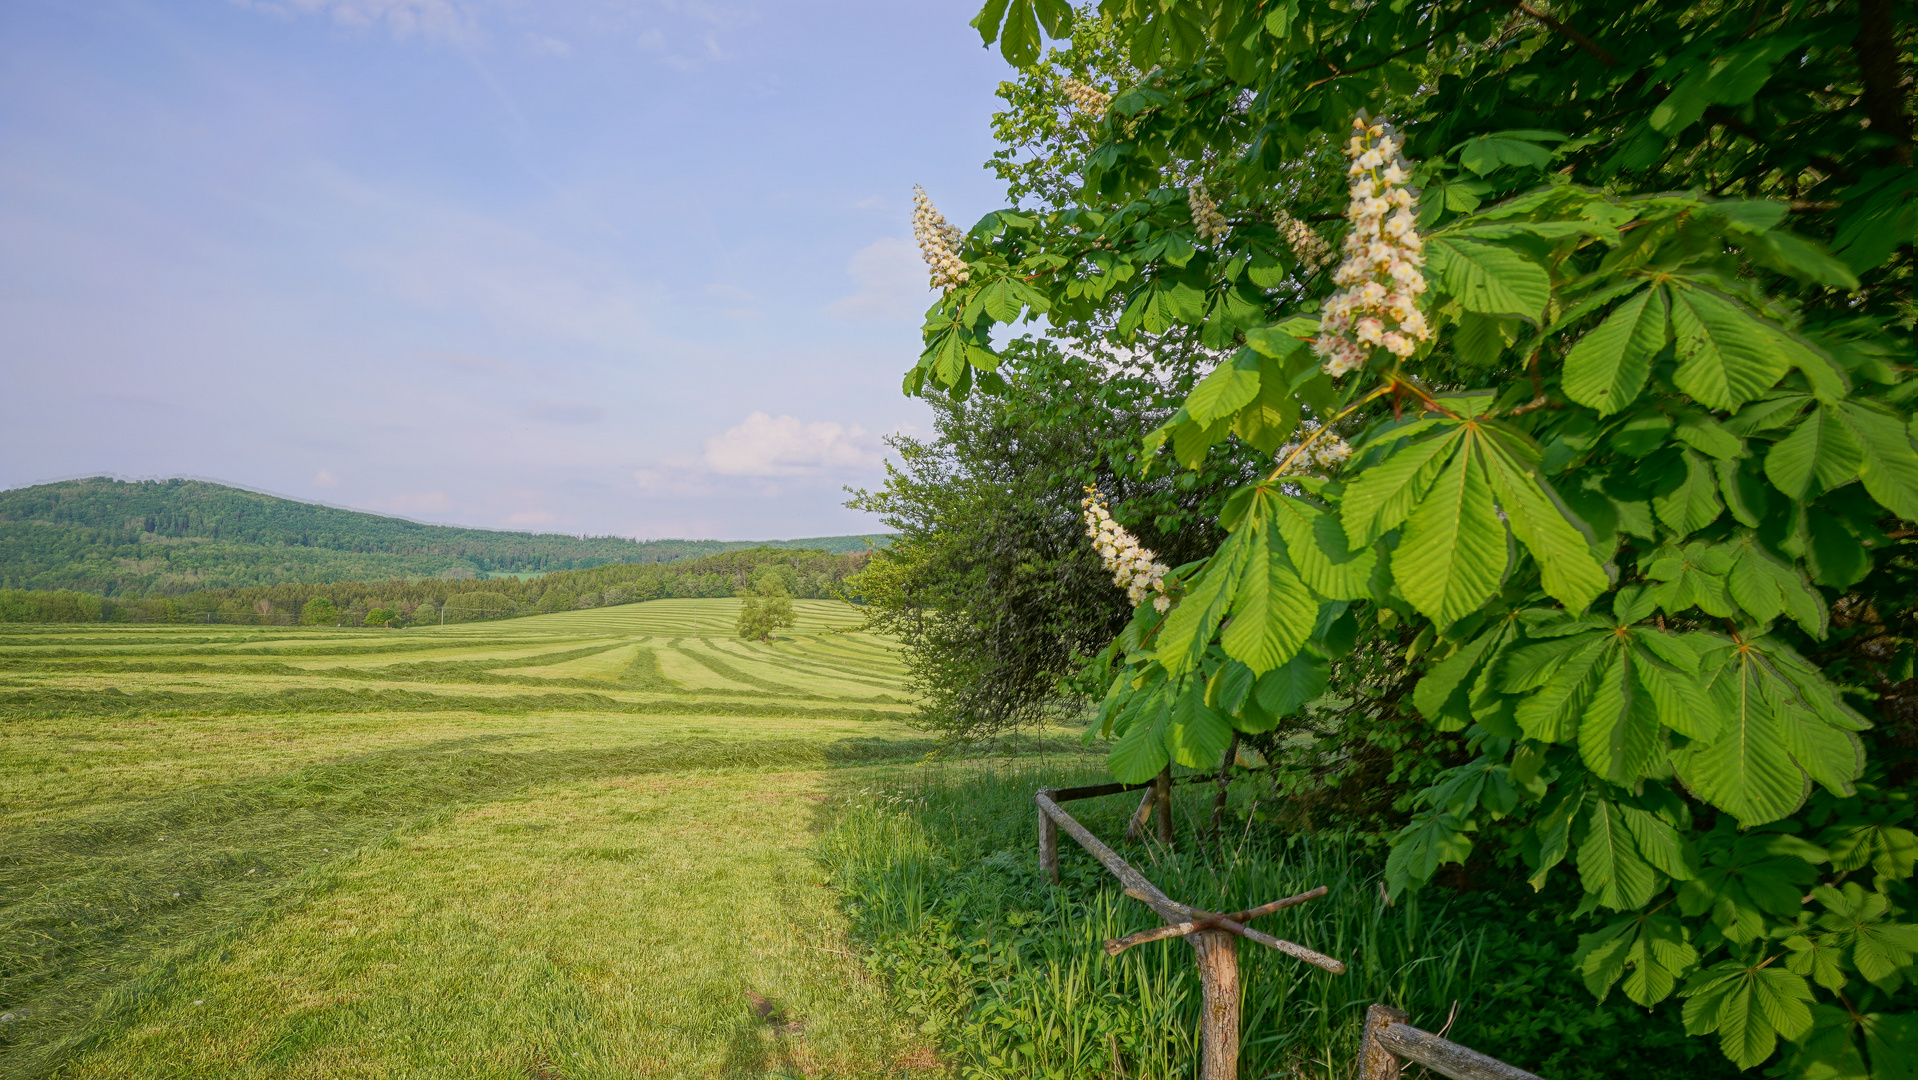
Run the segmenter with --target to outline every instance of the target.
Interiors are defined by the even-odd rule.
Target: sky
[[[844,488],[879,485],[887,433],[926,434],[929,410],[899,392],[931,294],[910,230],[915,182],[962,228],[1003,202],[1003,187],[986,169],[995,87],[1011,73],[967,25],[978,0],[802,3],[654,0],[8,0],[0,14],[0,489],[80,476],[199,477],[295,498],[449,524],[632,537],[781,538],[871,531],[877,519],[843,508]]]

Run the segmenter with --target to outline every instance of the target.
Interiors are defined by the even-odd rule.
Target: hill
[[[0,491],[0,588],[76,590],[110,596],[176,596],[202,590],[292,583],[534,575],[613,564],[668,562],[758,546],[849,552],[867,548],[867,537],[848,536],[776,541],[654,540],[516,532],[436,525],[287,499],[210,482],[180,479],[130,482],[98,477]]]

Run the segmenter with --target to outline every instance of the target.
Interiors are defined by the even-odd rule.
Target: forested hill
[[[527,533],[440,526],[286,499],[209,482],[179,479],[129,482],[100,477],[0,491],[0,588],[77,590],[112,596],[180,595],[198,590],[291,583],[522,575],[614,564],[665,562],[764,544],[840,552],[866,549],[868,537],[848,536],[779,541],[654,540]]]

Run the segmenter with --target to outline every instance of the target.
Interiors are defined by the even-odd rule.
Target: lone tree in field
[[[740,591],[743,602],[736,627],[739,636],[747,640],[768,641],[774,637],[776,629],[796,626],[796,620],[790,596],[783,580],[773,567],[762,567],[753,574],[753,588]]]
[[[316,597],[305,604],[302,609],[301,622],[306,625],[332,625],[338,621],[338,613],[331,601],[324,597]]]

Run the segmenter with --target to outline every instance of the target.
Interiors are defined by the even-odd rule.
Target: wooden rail
[[[1064,830],[1123,884],[1127,895],[1146,904],[1168,925],[1104,943],[1110,956],[1149,941],[1183,935],[1195,950],[1203,991],[1201,1026],[1201,1080],[1236,1080],[1239,1051],[1240,989],[1236,939],[1241,936],[1337,974],[1346,972],[1344,963],[1300,945],[1271,936],[1243,925],[1245,921],[1326,895],[1324,887],[1247,910],[1221,915],[1184,905],[1170,899],[1138,871],[1057,804],[1061,801],[1115,794],[1150,786],[1114,784],[1065,789],[1044,789],[1036,793],[1041,865],[1052,881],[1058,882],[1058,833]]]
[[[1361,1042],[1359,1080],[1397,1080],[1405,1062],[1414,1062],[1454,1080],[1542,1080],[1534,1074],[1433,1034],[1407,1025],[1405,1012],[1375,1003],[1368,1010]]]

